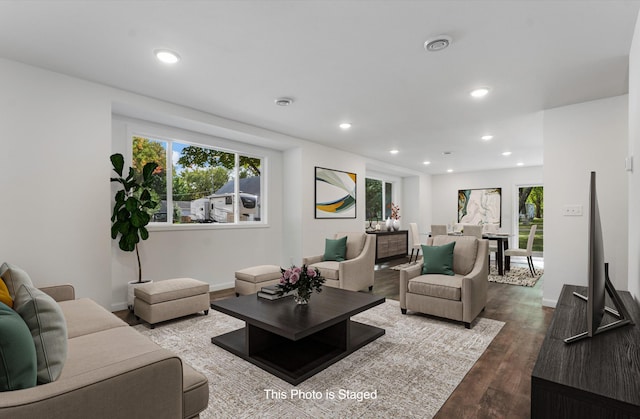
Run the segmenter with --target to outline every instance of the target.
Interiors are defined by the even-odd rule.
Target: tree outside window
[[[391,216],[391,211],[392,193],[393,187],[392,183],[370,178],[365,178],[366,200],[366,214],[367,220],[383,220]]]
[[[193,145],[186,142],[153,139],[134,135],[132,143],[132,158],[134,167],[141,167],[149,161],[154,161],[159,165],[155,172],[154,190],[161,199],[161,208],[153,221],[176,224],[181,223],[229,223],[253,221],[261,221],[261,176],[262,158],[243,155],[237,153]],[[236,190],[236,178],[240,179],[239,190]]]

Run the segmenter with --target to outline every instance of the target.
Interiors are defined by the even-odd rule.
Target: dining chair
[[[463,230],[463,235],[466,236],[473,236],[479,239],[482,239],[483,230],[483,226],[481,225],[464,225]]]
[[[410,264],[413,257],[414,251],[416,251],[415,261],[416,263],[421,249],[421,245],[419,231],[417,223],[409,223],[409,228],[412,240],[412,246],[410,258],[409,262]]]
[[[497,253],[498,247],[497,241],[493,240],[489,240],[489,247],[488,251],[489,255],[489,270],[490,268],[490,263],[491,253],[495,253],[496,264],[497,266]],[[489,223],[483,225],[484,234],[497,234],[499,231],[498,225]]]
[[[495,234],[499,232],[499,228],[497,224],[489,223],[485,223],[487,224],[483,224],[483,232],[486,234]]]
[[[445,225],[436,225],[432,224],[431,227],[431,236],[433,237],[439,235],[447,235],[447,226]]]
[[[505,270],[510,270],[510,257],[517,256],[526,257],[532,277],[536,274],[535,268],[533,264],[532,257],[532,250],[533,244],[535,237],[535,233],[537,226],[535,224],[531,226],[526,249],[507,249],[504,254],[505,256]]]

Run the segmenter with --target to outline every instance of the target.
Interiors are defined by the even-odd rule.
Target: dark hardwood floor
[[[506,322],[499,333],[436,415],[436,419],[481,418],[499,419],[504,418],[530,418],[531,374],[554,310],[541,306],[543,277],[534,287],[526,287],[503,284],[489,283],[487,307],[479,316]],[[399,271],[388,269],[395,264],[409,261],[400,259],[393,262],[376,266],[375,279],[373,293],[397,300],[399,293]],[[234,297],[234,290],[230,289],[210,293],[212,300]],[[127,310],[115,313],[130,324],[138,324],[132,314]]]
[[[530,418],[531,373],[553,314],[553,309],[541,306],[543,277],[532,287],[527,287],[503,284],[489,283],[487,306],[480,316],[505,322],[505,325],[437,414],[435,419],[468,418]],[[388,269],[393,264],[377,266],[373,293],[387,296],[387,298],[398,299],[399,289],[399,271]],[[403,263],[407,260],[399,260],[394,263]]]
[[[506,322],[505,325],[437,414],[435,419],[466,418],[530,418],[531,373],[548,327],[553,315],[553,309],[541,306],[543,278],[533,287],[526,287],[503,284],[489,283],[487,307],[479,316]],[[388,269],[396,264],[408,262],[405,260],[399,259],[382,265],[376,265],[375,279],[373,293],[397,300],[399,296],[399,271]]]

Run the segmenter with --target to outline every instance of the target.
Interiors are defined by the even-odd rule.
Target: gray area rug
[[[210,389],[209,407],[201,414],[201,418],[425,418],[433,417],[501,329],[505,323],[480,317],[471,329],[467,329],[460,323],[437,319],[415,314],[402,315],[397,301],[388,301],[352,318],[354,320],[384,328],[385,335],[297,386],[288,383],[212,344],[210,337],[244,327],[244,322],[215,311],[210,311],[208,316],[198,315],[158,325],[153,330],[141,324],[133,327],[160,345],[178,354],[183,360],[208,377]],[[365,392],[376,399],[363,399]]]
[[[509,271],[505,271],[505,275],[501,276],[499,275],[496,267],[492,264],[488,280],[491,282],[501,283],[531,287],[535,286],[537,282],[543,274],[543,269],[536,268],[536,275],[532,277],[528,267],[511,266]]]
[[[531,287],[535,286],[537,282],[544,273],[543,269],[536,268],[536,275],[532,277],[528,267],[521,267],[512,265],[509,271],[505,271],[505,275],[501,276],[498,273],[497,269],[492,262],[488,279],[490,282],[503,283],[513,285],[517,285]],[[391,267],[390,269],[397,270],[415,265],[415,261],[410,263],[405,263]],[[421,263],[422,259],[418,258],[418,263]]]

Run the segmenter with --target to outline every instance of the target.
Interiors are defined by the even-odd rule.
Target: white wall
[[[277,264],[299,263],[303,256],[324,251],[324,237],[339,231],[363,231],[365,215],[365,160],[361,157],[213,115],[6,60],[0,59],[0,134],[3,146],[0,156],[0,189],[3,193],[4,205],[0,206],[1,258],[24,268],[38,286],[61,283],[73,283],[79,297],[90,297],[110,310],[125,308],[126,282],[136,277],[135,254],[120,251],[110,237],[111,188],[108,180],[111,174],[109,155],[115,152],[126,153],[126,127],[113,121],[113,113],[171,126],[203,139],[202,135],[227,139],[234,149],[233,142],[241,142],[243,150],[251,149],[267,156],[268,172],[268,226],[260,228],[227,228],[169,231],[153,230],[141,248],[144,277],[161,279],[180,276],[191,276],[208,282],[212,290],[232,286],[234,270],[262,263]],[[354,172],[358,175],[357,219],[348,220],[314,220],[314,166]]]
[[[149,226],[150,238],[139,246],[144,278],[159,280],[178,277],[192,277],[209,283],[211,291],[234,287],[234,272],[245,267],[263,264],[281,264],[282,244],[282,152],[240,143],[217,137],[115,115],[112,121],[113,147],[112,152],[119,152],[126,156],[129,152],[131,130],[138,130],[204,145],[216,146],[231,150],[236,150],[264,157],[264,171],[267,175],[263,194],[267,203],[262,214],[268,221],[268,226],[231,226],[209,225],[202,226],[186,225],[179,231]],[[120,251],[115,239],[112,243],[112,310],[125,308],[127,282],[137,278],[137,263],[134,253]]]
[[[331,237],[337,232],[364,231],[366,222],[365,178],[371,177],[393,183],[393,202],[400,206],[401,228],[408,229],[408,222],[427,222],[430,218],[430,175],[410,173],[406,178],[399,175],[401,168],[389,166],[391,174],[367,170],[369,161],[361,156],[307,142],[300,142],[301,147],[288,150],[284,155],[285,174],[284,179],[284,189],[287,193],[284,198],[284,251],[283,258],[287,264],[300,264],[302,257],[323,254],[325,242],[324,238]],[[314,219],[314,171],[316,166],[357,173],[357,202],[356,219]],[[372,162],[377,167],[385,166],[378,162]]]
[[[544,222],[545,264],[543,305],[555,306],[563,284],[587,285],[589,172],[597,171],[597,191],[603,231],[606,259],[609,263],[611,279],[617,290],[626,290],[628,286],[627,276],[628,270],[628,178],[624,168],[624,159],[627,153],[628,112],[627,95],[556,108],[544,112],[544,144],[545,214]],[[562,208],[566,205],[582,205],[584,216],[562,216]]]
[[[0,189],[3,199],[0,209],[0,259],[24,268],[37,286],[65,283],[74,283],[78,297],[90,296],[107,308],[110,304],[111,295],[109,217],[109,183],[110,121],[111,103],[106,88],[54,73],[0,59],[0,137],[2,144],[0,155]]]
[[[125,308],[127,281],[136,278],[135,254],[120,251],[110,237],[111,188],[108,180],[111,173],[109,155],[114,151],[124,152],[126,131],[122,125],[112,124],[112,107],[115,102],[118,108],[143,109],[153,117],[201,130],[222,131],[229,137],[237,134],[247,141],[271,144],[276,140],[282,145],[296,141],[254,127],[241,125],[207,114],[6,60],[0,60],[0,136],[3,142],[0,172],[0,187],[6,204],[0,210],[0,229],[5,239],[0,241],[1,258],[24,268],[38,286],[61,283],[73,283],[78,297],[90,297],[108,309]],[[152,231],[150,239],[141,246],[144,277],[159,279],[180,276],[191,276],[206,281],[215,289],[233,285],[233,272],[239,268],[262,263],[281,263],[282,256],[282,152],[243,144],[243,149],[256,150],[267,157],[269,180],[267,186],[269,223],[268,227],[188,231]]]
[[[432,176],[432,224],[451,224],[457,222],[457,196],[458,190],[465,189],[496,188],[502,188],[501,231],[510,234],[518,233],[514,228],[515,219],[514,210],[518,194],[518,186],[525,185],[543,185],[543,169],[541,166],[523,167],[511,169],[502,169],[472,172],[452,173]],[[516,243],[512,237],[509,244],[514,247]],[[547,205],[545,196],[545,211]]]
[[[337,231],[362,231],[365,219],[365,195],[359,194],[356,220],[315,220],[313,208],[315,165],[358,173],[358,191],[363,191],[367,164],[364,158],[208,114],[9,61],[0,59],[0,136],[3,146],[0,161],[0,188],[6,201],[0,210],[0,253],[2,259],[24,267],[38,286],[64,282],[74,283],[79,297],[91,297],[107,308],[120,308],[124,301],[123,283],[135,269],[135,261],[128,260],[110,239],[110,166],[108,157],[112,152],[112,107],[138,118],[143,114],[171,125],[273,149],[268,228],[206,231],[154,232],[144,245],[145,275],[163,277],[194,275],[209,282],[214,289],[231,283],[234,269],[254,263],[299,263],[302,256],[323,252],[323,239]],[[585,283],[585,239],[572,236],[574,229],[582,232],[586,217],[572,220],[556,215],[563,204],[586,203],[586,173],[593,168],[601,174],[598,180],[609,187],[599,188],[608,255],[615,254],[611,272],[616,288],[638,290],[638,224],[631,224],[636,233],[627,241],[627,188],[640,184],[635,173],[628,179],[622,162],[627,153],[627,100],[625,96],[545,111],[545,302],[554,303],[563,282]],[[492,171],[403,179],[396,198],[403,208],[403,223],[416,216],[425,223],[447,223],[456,219],[456,191],[461,188],[503,187],[503,196],[513,195],[513,185],[540,182],[539,168],[522,168],[511,171]],[[638,119],[631,118],[630,150],[638,150]],[[638,82],[632,71],[632,108],[637,110]],[[511,216],[511,205],[503,204],[503,222]],[[637,64],[638,41],[633,44],[632,66]],[[636,197],[628,206],[634,214],[640,207]],[[424,198],[431,194],[432,199],[423,216]],[[627,269],[628,250],[635,264]],[[417,201],[411,194],[422,194]],[[627,284],[626,271],[632,278]]]
[[[298,191],[302,191],[305,183],[302,176],[299,174],[303,173],[303,160],[302,147],[296,147],[290,149],[285,152],[283,157],[284,163],[284,173],[283,182],[284,186],[283,207],[283,215],[284,219],[283,228],[283,253],[281,266],[289,266],[295,264],[299,264],[303,256],[302,252],[303,244],[303,235],[302,222],[304,202],[298,194]]]
[[[364,222],[366,218],[364,193],[365,189],[365,162],[363,157],[311,143],[304,143],[300,152],[285,153],[284,163],[287,168],[287,175],[284,179],[284,190],[288,192],[284,198],[285,204],[285,229],[288,233],[284,240],[289,240],[289,234],[294,235],[290,238],[295,242],[300,242],[297,246],[286,245],[286,252],[283,257],[287,264],[300,264],[303,257],[324,254],[324,238],[331,237],[337,232],[364,231]],[[356,173],[357,177],[356,190],[357,190],[356,219],[315,219],[315,167],[323,167],[348,172]],[[287,208],[291,200],[298,200],[291,208]]]
[[[431,179],[431,175],[419,175],[415,176],[408,176],[403,178],[403,189],[408,192],[403,195],[401,220],[403,229],[409,229],[409,223],[417,223],[419,232],[421,233],[420,242],[425,244],[428,231],[430,230],[432,215],[432,202]],[[409,250],[414,244],[410,233],[409,236]]]
[[[628,172],[629,210],[629,240],[628,259],[629,263],[628,276],[628,289],[635,296],[636,300],[640,299],[640,217],[637,216],[640,212],[640,179],[640,14],[639,14],[630,51],[629,64],[629,130],[628,155],[633,157],[635,166],[632,173]]]

